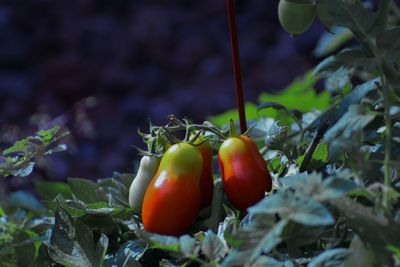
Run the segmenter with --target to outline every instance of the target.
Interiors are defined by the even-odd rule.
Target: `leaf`
[[[180,250],[180,243],[179,239],[175,237],[156,234],[148,232],[145,231],[138,228],[135,229],[135,234],[137,237],[139,239],[150,245],[151,247],[174,252],[179,252]]]
[[[98,202],[103,200],[98,197],[98,195],[97,190],[101,187],[94,182],[87,179],[75,178],[68,178],[68,184],[72,192],[77,198],[85,203],[93,203]]]
[[[374,69],[376,64],[373,59],[369,58],[368,54],[361,48],[353,49],[346,48],[336,54],[326,58],[318,64],[314,71],[314,75],[321,77],[328,77],[340,69],[350,69],[360,67],[368,69]]]
[[[223,258],[228,251],[228,249],[224,241],[221,239],[210,230],[209,229],[206,233],[201,245],[201,250],[204,255],[211,261],[213,260],[217,260]]]
[[[270,128],[267,133],[265,137],[265,143],[268,148],[274,150],[282,150],[283,148],[284,143],[286,142],[287,138],[288,127],[284,126],[279,126],[277,122],[275,122]]]
[[[282,233],[288,222],[289,221],[283,220],[281,220],[270,229],[266,235],[259,241],[257,246],[254,249],[250,257],[250,261],[253,262],[257,260],[263,253],[267,253],[271,251],[277,245],[282,242],[282,238],[281,237]]]
[[[2,263],[4,267],[13,267],[18,266],[15,248],[8,246],[0,246],[0,253],[1,265]]]
[[[127,266],[125,267],[131,266],[138,267],[142,266],[138,261],[141,259],[145,252],[146,252],[147,248],[143,243],[142,241],[138,240],[131,240],[122,245],[115,254],[114,256],[108,258],[109,263],[104,265],[107,266]]]
[[[232,109],[225,112],[221,114],[214,116],[208,118],[209,121],[218,127],[222,127],[229,124],[230,119],[232,119],[236,122],[239,121],[239,116],[236,109]],[[256,120],[259,118],[259,114],[257,110],[257,105],[256,105],[252,103],[245,103],[245,107],[246,119],[250,121],[251,120]]]
[[[378,20],[378,16],[370,10],[364,7],[360,1],[327,0],[318,0],[317,9],[317,13],[320,20],[326,27],[330,28],[333,26],[338,26],[348,28],[353,32],[358,33],[368,34],[372,37],[377,35],[379,29],[377,21]]]
[[[310,174],[303,173],[296,175],[283,178],[281,181],[284,188],[291,188],[301,192],[305,196],[313,197],[317,200],[322,201],[338,198],[353,190],[357,188],[354,182],[348,179],[345,179],[333,176],[327,178],[323,180],[321,174],[314,172]]]
[[[16,141],[14,145],[7,149],[2,152],[2,155],[5,156],[14,153],[23,152],[27,149],[29,145],[29,141],[27,139],[24,139]]]
[[[104,200],[108,200],[111,207],[113,207],[128,208],[129,206],[128,200],[129,194],[129,186],[127,186],[122,182],[115,178],[107,178],[105,179],[99,179],[97,182],[100,187],[97,190],[98,194],[102,196]]]
[[[375,117],[375,115],[366,113],[360,105],[352,105],[346,113],[337,121],[335,125],[328,130],[325,134],[325,138],[327,142],[331,142],[335,140],[340,137],[350,140],[355,132],[357,132],[361,130],[369,124]]]
[[[58,132],[59,132],[60,128],[59,126],[56,126],[48,130],[42,130],[38,132],[37,131],[37,135],[44,144],[50,144],[54,139]]]
[[[351,82],[350,80],[352,72],[352,69],[346,68],[344,67],[340,67],[340,68],[331,73],[326,79],[325,82],[325,89],[329,91],[330,92],[334,92],[338,90],[343,90],[344,88],[351,87]]]
[[[259,98],[259,103],[270,102],[275,102],[285,107],[289,110],[295,109],[305,113],[312,111],[313,109],[317,109],[323,111],[329,107],[330,103],[330,97],[329,93],[325,92],[319,94],[318,95],[314,89],[314,86],[320,78],[314,75],[312,71],[309,71],[303,76],[296,79],[287,87],[278,94],[274,94],[262,93]],[[278,119],[279,111],[268,109],[268,110],[260,112],[260,114],[266,117],[271,118]]]
[[[42,203],[35,198],[35,196],[28,192],[22,191],[17,191],[12,193],[11,193],[7,200],[6,201],[7,205],[11,206],[12,207],[17,207],[26,209],[31,210],[37,212],[42,212],[46,211]]]
[[[346,267],[360,266],[367,267],[372,267],[376,264],[375,261],[372,251],[365,246],[359,236],[355,235],[350,244],[349,251],[351,253],[346,259],[344,262],[343,266]]]
[[[380,78],[376,78],[371,80],[357,86],[356,87],[352,92],[343,99],[339,106],[339,111],[338,116],[339,118],[343,116],[348,110],[351,105],[360,103],[365,97],[368,94],[380,88],[381,84]]]
[[[67,145],[65,144],[60,144],[55,147],[48,150],[46,152],[44,155],[50,155],[54,153],[65,151],[67,150]]]
[[[400,42],[399,38],[400,34],[400,26],[397,26],[387,30],[381,34],[377,37],[377,42],[376,44],[378,48],[382,51],[389,52],[397,52],[397,54],[399,54],[400,46]]]
[[[342,266],[343,263],[345,259],[349,256],[350,252],[348,249],[341,248],[338,248],[334,249],[326,250],[311,261],[308,266],[311,267],[325,267]]]
[[[288,112],[287,108],[284,106],[278,103],[274,102],[266,102],[264,103],[263,103],[258,106],[258,110],[266,109],[267,108],[273,108],[277,110],[283,110],[287,112]]]
[[[387,265],[390,266],[392,261],[391,255],[385,247],[389,244],[400,246],[400,235],[393,233],[398,233],[398,229],[400,229],[400,225],[392,218],[384,216],[382,213],[377,212],[371,207],[367,207],[357,202],[346,197],[332,200],[330,202],[336,209],[342,213],[346,220],[346,224],[356,233],[360,236],[361,240],[368,246],[371,247],[376,259],[381,266]]]
[[[49,254],[53,260],[63,265],[72,266],[87,266],[94,267],[101,266],[105,252],[108,246],[108,238],[103,233],[95,246],[91,231],[81,222],[72,218],[58,205],[55,216],[55,224],[52,232],[50,241]]]
[[[347,28],[343,27],[335,27],[330,28],[329,32],[324,32],[320,38],[313,52],[314,55],[318,57],[322,57],[332,53],[345,43],[350,40],[353,36],[353,34]]]
[[[40,197],[45,200],[52,200],[59,194],[61,194],[64,198],[71,199],[72,197],[72,193],[70,188],[66,183],[60,182],[41,181],[35,180],[34,182],[35,188]]]
[[[39,250],[40,246],[40,242],[34,240],[38,235],[32,231],[28,230],[23,230],[18,232],[14,236],[13,245],[15,249],[18,266],[27,266],[35,260],[38,255]]]
[[[35,162],[27,162],[26,164],[22,165],[20,165],[18,169],[15,169],[11,170],[11,174],[14,176],[24,177],[30,175],[32,173]]]
[[[318,202],[311,198],[306,197],[300,194],[296,194],[289,190],[278,192],[264,199],[254,206],[248,209],[250,214],[279,214],[280,217],[284,219],[291,220],[298,223],[311,226],[328,225],[333,224],[335,221],[329,212],[327,208]]]

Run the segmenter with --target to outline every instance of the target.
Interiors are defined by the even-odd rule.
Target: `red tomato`
[[[222,176],[224,185],[224,189],[230,201],[234,207],[242,211],[246,211],[248,207],[254,205],[264,197],[266,191],[270,191],[272,187],[272,180],[267,168],[267,164],[258,150],[254,142],[249,137],[241,135],[237,137],[231,137],[224,141],[219,150],[219,164],[222,172]]]
[[[179,236],[189,229],[194,222],[199,212],[201,197],[199,183],[203,165],[202,155],[197,148],[189,144],[184,143],[180,143],[171,146],[162,157],[159,168],[149,185],[146,191],[142,208],[142,219],[145,230],[159,234]]]

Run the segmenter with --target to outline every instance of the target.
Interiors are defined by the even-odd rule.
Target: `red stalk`
[[[229,27],[230,38],[231,44],[232,58],[234,81],[235,81],[236,97],[237,107],[239,115],[241,133],[246,132],[247,128],[246,124],[246,120],[244,104],[243,89],[241,73],[240,64],[239,48],[237,35],[236,18],[235,13],[234,0],[227,0],[227,4]]]

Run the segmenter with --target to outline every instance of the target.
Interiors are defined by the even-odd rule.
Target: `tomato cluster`
[[[179,236],[189,229],[195,221],[200,209],[210,206],[213,197],[214,183],[212,174],[213,156],[212,147],[207,139],[198,131],[191,140],[180,141],[173,144],[163,141],[163,151],[162,156],[143,156],[138,173],[132,183],[130,190],[129,202],[135,213],[142,215],[142,220],[145,230],[161,234]],[[260,201],[272,187],[272,180],[267,168],[267,164],[254,143],[248,136],[231,134],[230,138],[225,138],[218,151],[218,160],[225,192],[232,206],[242,211]]]

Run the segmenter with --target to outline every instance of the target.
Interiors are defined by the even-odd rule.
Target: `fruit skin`
[[[202,173],[200,178],[200,182],[201,202],[200,209],[208,206],[211,204],[213,196],[214,184],[212,174],[212,165],[213,157],[212,148],[209,142],[205,141],[200,136],[199,139],[193,145],[199,144],[197,147],[200,152],[202,156],[203,162],[203,166]]]
[[[199,211],[201,199],[199,184],[203,163],[201,154],[198,149],[189,144],[184,143],[180,143],[171,146],[165,153],[162,158],[157,172],[151,181],[146,191],[142,208],[142,219],[145,230],[160,234],[178,236],[184,233],[194,223]]]
[[[248,207],[252,206],[265,197],[265,191],[270,191],[272,187],[272,180],[267,168],[267,164],[258,150],[254,142],[249,137],[242,135],[235,137],[231,137],[224,141],[219,150],[218,157],[225,191],[229,200],[234,207],[242,211],[246,211]]]
[[[301,34],[310,28],[315,18],[316,14],[316,9],[315,5],[290,2],[285,0],[280,0],[278,7],[278,15],[280,23],[285,30],[289,33],[295,35]]]
[[[142,210],[142,205],[145,193],[148,186],[150,182],[156,173],[160,162],[160,158],[155,156],[142,156],[137,174],[131,184],[129,192],[129,204],[130,206],[136,214],[140,214]]]

